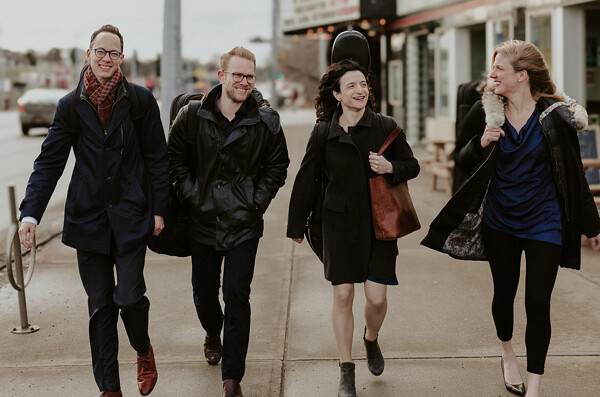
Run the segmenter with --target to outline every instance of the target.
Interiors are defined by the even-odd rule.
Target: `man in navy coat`
[[[165,138],[156,101],[149,90],[127,83],[120,69],[123,58],[123,39],[118,29],[111,25],[104,25],[92,34],[85,67],[74,95],[67,95],[59,101],[54,121],[43,144],[27,186],[25,197],[20,207],[21,212],[20,241],[29,249],[35,236],[35,230],[63,171],[72,146],[76,160],[67,195],[62,238],[63,243],[76,249],[79,271],[88,299],[90,340],[94,377],[103,396],[121,396],[117,356],[118,348],[117,325],[119,310],[131,345],[137,352],[137,377],[140,393],[147,396],[152,390],[158,378],[148,332],[148,318],[149,306],[143,274],[147,238],[161,232],[164,227],[163,216],[166,211],[168,191],[168,162]],[[134,121],[135,108],[141,109]],[[116,267],[117,285],[114,277]]]

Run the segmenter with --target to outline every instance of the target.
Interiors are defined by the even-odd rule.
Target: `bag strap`
[[[402,128],[398,125],[393,131],[387,138],[381,147],[378,152],[378,156],[381,156],[382,154],[389,145],[395,140],[402,130]]]
[[[323,123],[319,123],[315,132],[315,150],[317,154],[317,159],[315,169],[315,182],[320,183],[322,179],[323,170],[325,162],[326,149],[326,145],[328,130],[327,126]]]

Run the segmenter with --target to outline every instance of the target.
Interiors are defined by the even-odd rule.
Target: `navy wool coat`
[[[143,111],[143,118],[136,123],[140,130],[136,132],[131,115],[130,94],[127,82],[124,78],[117,92],[106,131],[102,127],[95,107],[84,92],[82,79],[75,92],[77,99],[75,110],[79,119],[80,132],[69,131],[69,93],[59,101],[54,120],[43,143],[41,152],[34,163],[34,170],[29,180],[25,197],[20,206],[21,218],[31,216],[40,221],[58,181],[63,171],[72,146],[76,160],[66,199],[62,240],[64,244],[83,251],[101,254],[109,254],[113,237],[118,252],[125,252],[146,243],[154,228],[154,215],[164,216],[166,212],[168,189],[168,162],[165,138],[156,101],[151,92],[146,88],[135,86],[139,103]]]

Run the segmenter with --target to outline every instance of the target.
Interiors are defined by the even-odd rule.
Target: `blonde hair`
[[[228,52],[221,55],[220,60],[220,69],[223,71],[227,71],[227,69],[229,62],[233,56],[238,56],[253,62],[255,69],[256,67],[256,59],[254,54],[249,50],[241,46],[237,46]]]
[[[534,100],[538,100],[541,96],[553,98],[564,101],[564,97],[556,92],[556,87],[552,80],[550,72],[542,53],[534,44],[519,40],[510,40],[501,43],[497,46],[492,57],[492,69],[497,54],[501,54],[507,58],[512,66],[515,72],[526,71],[529,77],[530,92]]]

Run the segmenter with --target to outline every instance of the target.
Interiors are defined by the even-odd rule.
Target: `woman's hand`
[[[301,244],[303,242],[304,238],[292,238],[293,241],[299,244]]]
[[[599,235],[592,238],[587,238],[586,241],[586,245],[590,250],[594,251],[598,251],[600,248],[600,235]]]
[[[480,141],[482,149],[488,146],[491,142],[498,141],[500,137],[501,136],[505,136],[505,135],[504,131],[500,128],[493,128],[486,125],[486,127]]]
[[[393,173],[393,167],[391,163],[386,159],[382,156],[378,156],[377,153],[370,152],[369,157],[369,163],[371,168],[374,172],[378,174]]]

